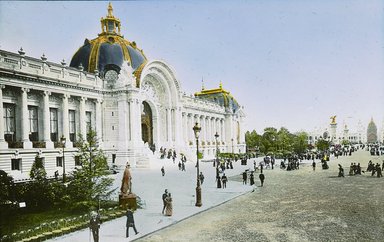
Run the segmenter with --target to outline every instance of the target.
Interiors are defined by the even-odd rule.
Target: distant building
[[[319,139],[324,139],[330,141],[334,144],[342,144],[343,140],[349,141],[350,144],[365,143],[366,141],[365,130],[360,120],[356,129],[352,130],[348,127],[348,125],[344,122],[342,129],[338,129],[338,125],[336,121],[336,116],[332,116],[329,126],[314,128],[316,129],[308,132],[308,144],[315,145]]]
[[[374,123],[373,119],[373,117],[368,125],[367,132],[367,143],[374,143],[378,142],[378,137],[376,124]]]

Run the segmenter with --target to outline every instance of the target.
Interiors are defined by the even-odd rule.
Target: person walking
[[[254,181],[254,172],[252,171],[250,175],[250,185],[253,186],[255,182]]]
[[[261,173],[260,172],[259,177],[261,183],[261,187],[263,187],[263,182],[264,184],[265,177],[263,173]]]
[[[316,168],[316,163],[313,159],[312,166],[314,172]]]
[[[162,175],[163,177],[165,174],[165,170],[163,165],[161,169]]]
[[[100,216],[97,212],[93,211],[91,213],[90,223],[89,221],[89,227],[92,233],[94,242],[98,242],[99,240],[99,230],[101,222],[100,217]]]
[[[166,200],[164,199],[166,199],[168,195],[168,191],[166,188],[165,191],[162,196],[163,204],[162,214],[164,214],[164,211],[166,207]]]
[[[172,216],[173,210],[172,200],[171,193],[168,193],[168,195],[165,199],[166,206],[165,213],[166,216]]]
[[[223,189],[226,188],[226,184],[228,179],[227,178],[224,172],[223,175],[221,179],[222,181],[222,187]]]
[[[243,184],[247,184],[247,171],[244,171],[242,174],[243,180]]]
[[[217,188],[222,188],[220,175],[219,174],[219,170],[217,166],[216,171],[216,176]]]
[[[129,236],[129,228],[132,227],[136,235],[139,233],[136,228],[135,225],[133,213],[133,211],[130,206],[129,206],[126,213],[127,220],[126,223],[126,238],[130,237]]]
[[[338,167],[339,170],[338,177],[344,177],[344,170],[340,164],[338,164],[339,168]]]
[[[204,176],[202,172],[201,171],[199,177],[201,185],[203,185],[204,180]]]

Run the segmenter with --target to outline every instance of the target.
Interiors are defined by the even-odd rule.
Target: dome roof
[[[221,82],[219,88],[206,90],[203,87],[201,92],[195,93],[195,97],[215,102],[224,107],[231,112],[235,113],[240,107],[238,103],[234,97],[227,91],[222,88]]]
[[[90,40],[86,39],[83,46],[78,49],[78,51],[74,54],[70,63],[71,67],[79,68],[80,66],[89,72],[94,72],[97,70],[103,75],[108,69],[113,69],[120,71],[123,63],[127,61],[130,64],[134,71],[140,72],[147,60],[142,50],[138,49],[135,42],[131,42],[125,39],[120,33],[120,20],[113,16],[113,9],[111,4],[108,5],[108,14],[105,18],[101,18],[102,33],[99,34],[97,38]]]

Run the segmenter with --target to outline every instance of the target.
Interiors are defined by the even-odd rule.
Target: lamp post
[[[214,135],[216,142],[216,167],[218,167],[219,160],[218,157],[218,139],[219,135],[216,131],[216,134]]]
[[[65,149],[66,139],[63,135],[60,139],[62,146],[63,156],[62,159],[63,157],[62,161],[63,173],[63,183],[67,182],[66,181],[65,166]]]
[[[233,143],[234,139],[232,138],[231,137],[232,147],[232,156],[234,153],[234,147]]]
[[[195,135],[196,141],[196,148],[197,162],[196,166],[197,170],[197,179],[196,196],[196,202],[195,206],[200,207],[202,206],[201,197],[201,191],[199,175],[199,150],[198,141],[201,129],[201,126],[200,128],[198,124],[196,121],[195,127],[194,125],[193,130]]]

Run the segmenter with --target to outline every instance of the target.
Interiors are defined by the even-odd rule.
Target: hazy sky
[[[384,118],[384,1],[321,0],[196,1],[134,1],[112,2],[115,16],[121,19],[123,36],[130,41],[135,41],[149,59],[162,59],[174,68],[184,91],[190,94],[200,90],[202,77],[206,88],[217,88],[221,80],[225,89],[229,90],[246,110],[246,130],[256,129],[260,133],[266,126],[285,127],[291,131],[310,130],[317,126],[326,126],[330,121],[329,117],[336,114],[339,125],[345,122],[353,128],[360,119],[366,127],[372,116],[380,131]],[[22,46],[27,55],[38,58],[44,53],[50,61],[59,63],[63,58],[69,63],[73,54],[83,43],[85,38],[93,39],[101,32],[100,18],[106,16],[108,2],[46,2],[12,2],[0,1],[0,49],[16,52]]]

